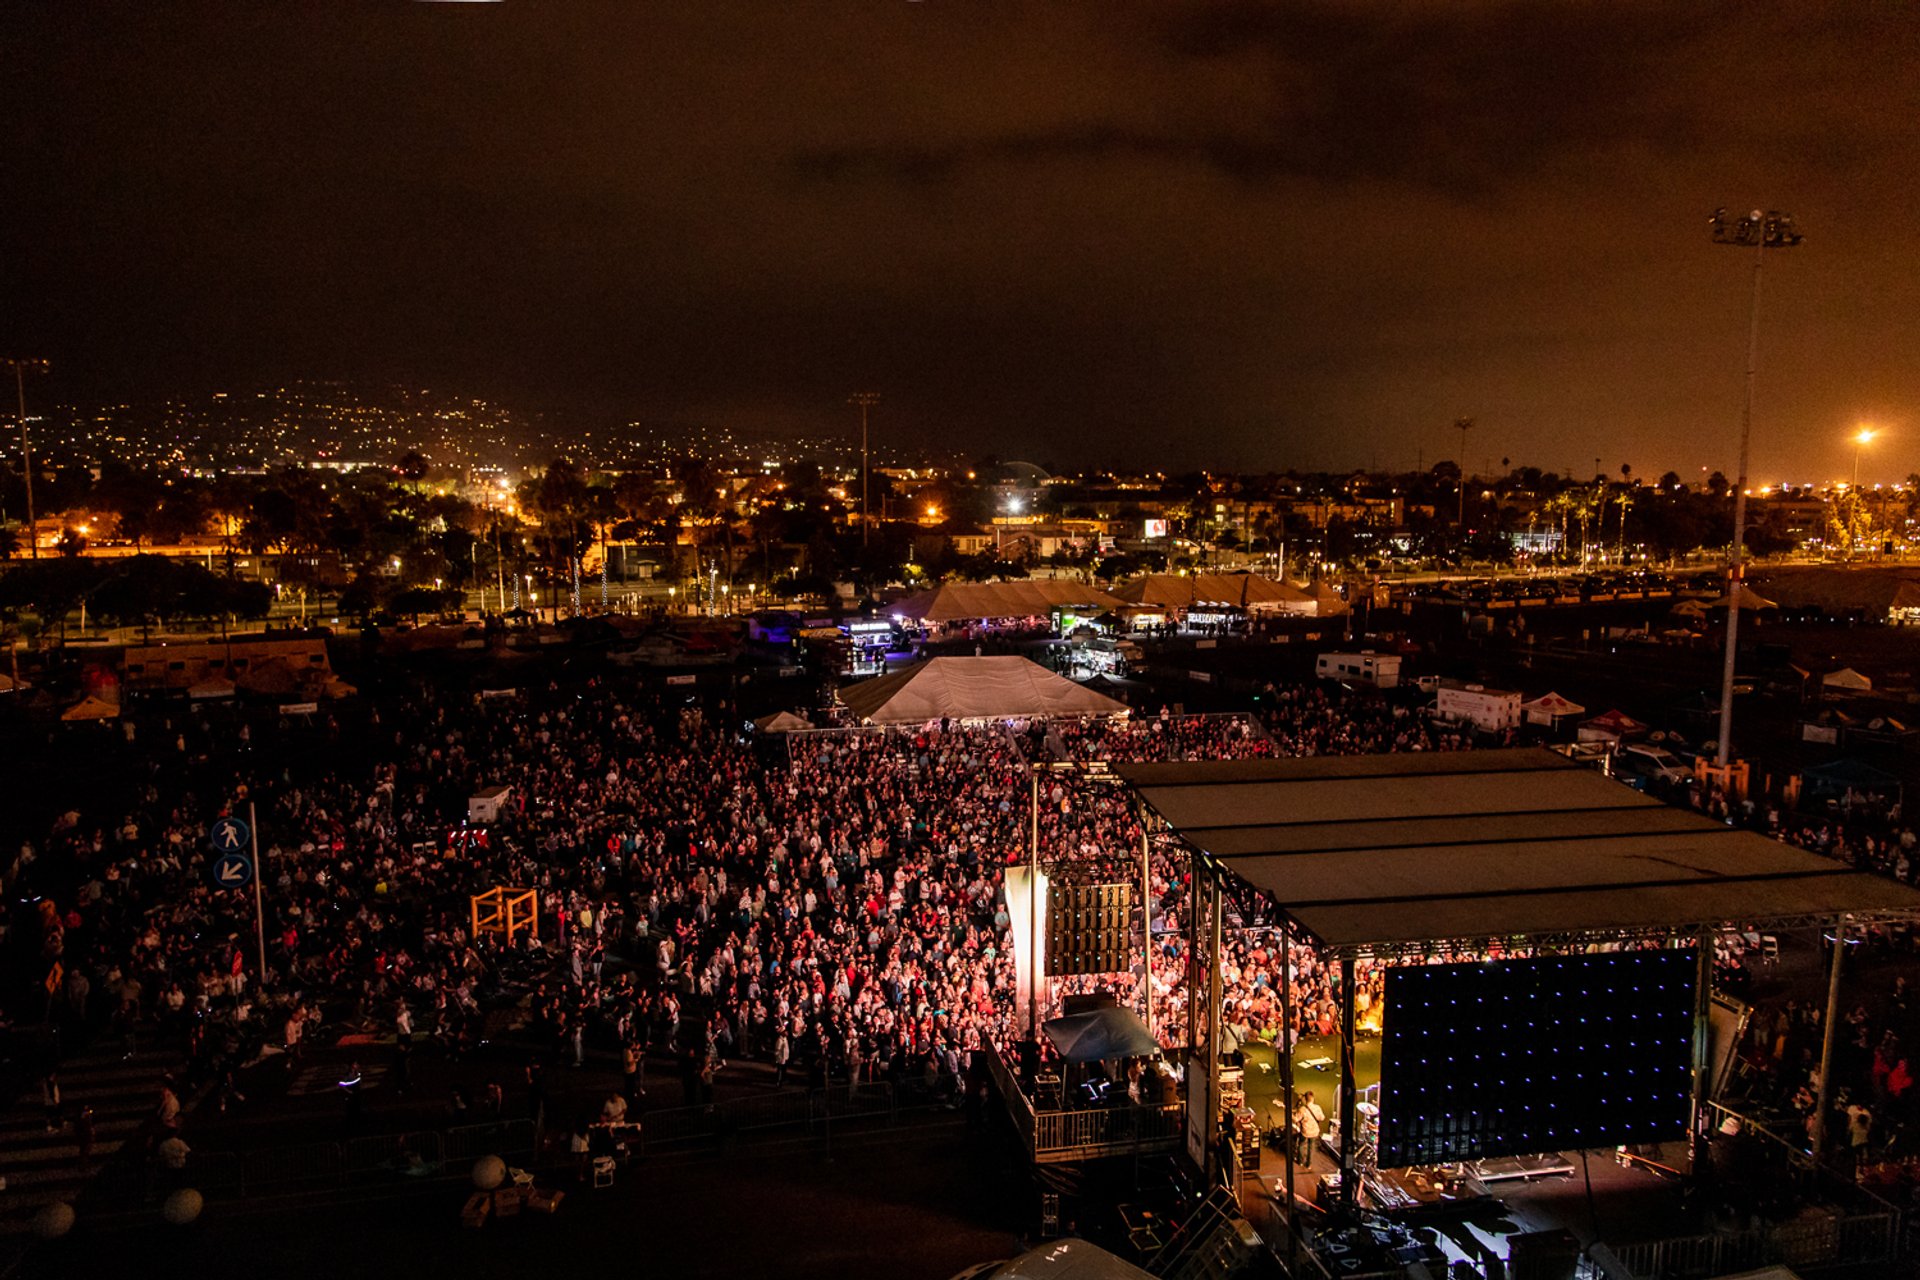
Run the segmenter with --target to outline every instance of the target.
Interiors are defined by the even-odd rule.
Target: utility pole
[[[868,501],[869,452],[868,447],[868,415],[870,407],[880,400],[877,392],[856,392],[850,398],[849,403],[859,406],[861,418],[861,508],[862,542],[863,548],[868,544],[870,519]]]
[[[1466,466],[1466,445],[1467,433],[1476,424],[1473,418],[1457,418],[1453,424],[1455,428],[1461,432],[1462,438],[1459,467],[1459,522],[1462,538],[1465,533],[1464,513],[1467,479]]]
[[[1757,367],[1762,272],[1765,250],[1792,248],[1804,240],[1791,217],[1776,211],[1756,211],[1731,223],[1724,208],[1717,210],[1710,221],[1713,243],[1754,250],[1745,386],[1733,520],[1733,534],[1727,581],[1728,602],[1720,719],[1716,764],[1723,769],[1731,762],[1731,730],[1737,654],[1737,637],[1742,587],[1750,438]]]
[[[49,363],[43,359],[6,358],[4,362],[11,366],[15,375],[17,403],[17,417],[22,453],[22,464],[25,492],[30,559],[38,560],[37,523],[33,491],[34,470],[31,458],[29,435],[24,397],[24,373],[29,369],[37,373],[46,373]]]

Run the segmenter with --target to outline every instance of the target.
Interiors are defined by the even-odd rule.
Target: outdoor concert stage
[[[1834,932],[1920,918],[1920,893],[1816,855],[1664,805],[1551,752],[1527,750],[1119,766],[1153,840],[1188,857],[1194,889],[1186,910],[1189,991],[1195,992],[1181,1149],[1206,1174],[1239,1184],[1251,1220],[1279,1186],[1322,1201],[1336,1225],[1381,1204],[1431,1212],[1435,1203],[1479,1199],[1580,1167],[1597,1185],[1664,1186],[1704,1165],[1716,1117],[1710,1091],[1717,1054],[1709,1021],[1715,946],[1728,936],[1820,926]],[[1252,1115],[1262,1051],[1254,1044],[1223,1065],[1221,950],[1231,928],[1273,930],[1339,973],[1340,1032],[1329,1071],[1301,1070],[1300,1055],[1270,1057],[1279,1114],[1292,1115],[1295,1089],[1332,1085],[1338,1104],[1327,1108],[1337,1161],[1321,1155],[1315,1174],[1338,1172],[1333,1182],[1296,1179],[1290,1143],[1260,1144],[1273,1114]],[[1385,966],[1379,1086],[1369,1091],[1357,1068],[1356,965]],[[1652,1153],[1669,1175],[1614,1165],[1620,1147]],[[1306,1224],[1283,1204],[1277,1217],[1288,1249]],[[1829,1027],[1846,948],[1833,947]],[[1280,1007],[1291,1016],[1291,966],[1280,965]],[[1260,1181],[1239,1182],[1246,1163],[1261,1164]]]

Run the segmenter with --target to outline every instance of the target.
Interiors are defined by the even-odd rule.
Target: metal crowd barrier
[[[111,1163],[92,1183],[87,1194],[108,1207],[129,1208],[157,1201],[175,1187],[192,1187],[212,1200],[286,1194],[423,1177],[463,1175],[482,1155],[498,1155],[508,1160],[530,1158],[534,1152],[534,1126],[530,1120],[517,1119],[436,1130],[367,1135],[346,1140],[223,1152],[192,1151],[183,1170],[167,1170],[133,1159]]]

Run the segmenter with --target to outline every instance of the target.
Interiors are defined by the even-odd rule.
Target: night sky
[[[1859,421],[1890,432],[1867,453],[1862,478],[1895,480],[1920,466],[1920,10],[1909,4],[1209,4],[563,0],[95,4],[16,0],[1,15],[0,345],[57,362],[38,395],[77,399],[166,393],[304,376],[396,379],[619,419],[841,430],[850,390],[880,391],[875,431],[1057,465],[1399,466],[1458,454],[1455,417],[1478,418],[1467,458],[1577,469],[1734,470],[1750,277],[1748,258],[1707,241],[1715,206],[1788,210],[1808,241],[1767,268],[1754,480],[1845,478]]]

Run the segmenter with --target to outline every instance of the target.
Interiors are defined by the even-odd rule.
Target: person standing
[[[162,1081],[155,1115],[162,1137],[176,1134],[179,1128],[181,1107],[179,1099],[174,1090],[172,1079],[168,1077]]]
[[[1862,1165],[1866,1163],[1874,1118],[1866,1106],[1855,1103],[1847,1107],[1848,1139],[1851,1169],[1857,1179]]]
[[[92,1108],[83,1104],[74,1120],[74,1126],[77,1150],[77,1161],[80,1171],[84,1174],[90,1170],[96,1134],[95,1118]]]
[[[43,1075],[42,1084],[42,1100],[45,1130],[49,1134],[55,1133],[61,1124],[62,1102],[61,1088],[56,1072],[50,1070]]]
[[[1311,1170],[1314,1152],[1323,1130],[1325,1113],[1315,1100],[1311,1089],[1303,1092],[1294,1112],[1294,1137],[1296,1144],[1296,1160],[1304,1170]]]
[[[622,1048],[622,1067],[624,1084],[623,1095],[630,1104],[645,1092],[639,1086],[639,1077],[642,1058],[638,1045],[629,1039]]]
[[[791,1055],[791,1045],[784,1024],[776,1033],[773,1049],[773,1060],[776,1068],[775,1083],[776,1087],[782,1087],[785,1082]]]
[[[545,1116],[547,1097],[547,1090],[543,1069],[536,1058],[528,1063],[525,1070],[525,1077],[528,1091],[527,1098],[528,1117],[534,1124],[537,1132],[543,1125]]]

